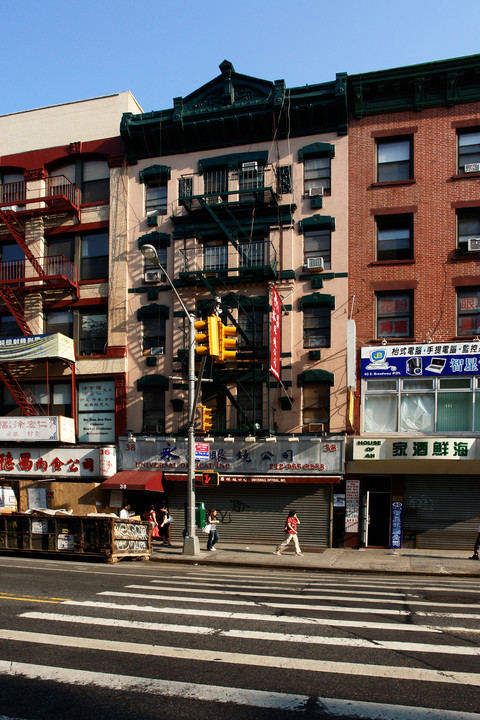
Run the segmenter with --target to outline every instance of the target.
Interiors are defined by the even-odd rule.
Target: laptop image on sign
[[[430,363],[425,369],[431,372],[437,373],[441,373],[445,366],[446,362],[446,358],[432,358]]]

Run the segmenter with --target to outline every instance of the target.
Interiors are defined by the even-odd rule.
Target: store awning
[[[140,490],[144,490],[160,492],[164,492],[162,481],[163,473],[159,471],[137,471],[133,470],[119,472],[102,482],[102,489]]]

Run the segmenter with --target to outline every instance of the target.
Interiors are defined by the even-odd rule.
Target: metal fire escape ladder
[[[40,278],[46,282],[47,277],[45,271],[34,256],[31,251],[25,240],[25,229],[17,217],[14,211],[10,210],[4,210],[0,209],[0,221],[6,225],[10,233],[22,250],[28,259]],[[19,226],[20,230],[16,227]]]
[[[18,325],[24,336],[31,336],[33,333],[25,318],[24,308],[14,290],[12,288],[0,285],[0,296],[5,303]]]
[[[15,378],[6,364],[0,362],[0,378],[8,389],[20,408],[24,416],[36,416],[39,414],[33,405],[29,400],[22,387]]]

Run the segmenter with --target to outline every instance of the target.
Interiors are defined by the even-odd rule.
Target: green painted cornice
[[[349,76],[348,81],[349,106],[355,117],[409,110],[422,110],[430,107],[447,106],[480,100],[480,54],[465,57],[403,67],[380,71]]]
[[[287,89],[283,80],[272,82],[236,73],[231,63],[225,60],[220,66],[221,74],[184,98],[175,98],[171,109],[140,114],[124,113],[120,128],[128,159],[131,164],[143,159],[266,141],[271,141],[274,130],[277,138],[296,137],[330,132],[347,133],[347,111],[346,74],[339,74],[335,81],[316,85]]]

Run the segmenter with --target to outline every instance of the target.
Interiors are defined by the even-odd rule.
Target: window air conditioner
[[[314,423],[308,423],[306,426],[306,432],[318,433],[322,434],[326,434],[326,424],[324,423],[318,423],[312,422]]]
[[[150,350],[151,355],[163,355],[164,353],[164,347],[162,346],[158,346],[156,347],[152,347]]]
[[[157,424],[145,424],[144,428],[144,432],[147,433],[158,433],[162,434],[165,432],[164,429],[163,425]]]
[[[162,279],[162,273],[160,270],[156,269],[150,269],[145,271],[144,276],[144,281],[147,283],[153,283],[160,282]]]
[[[476,252],[480,251],[480,237],[475,237],[477,238],[468,238],[467,242],[468,244],[468,251],[471,252]]]
[[[472,172],[480,172],[480,163],[466,163],[464,167],[465,173]]]
[[[320,256],[317,257],[311,257],[307,258],[307,269],[311,272],[324,272],[324,258]]]
[[[315,186],[317,187],[313,187],[309,188],[309,193],[308,193],[310,197],[319,196],[324,196],[324,187],[322,186]]]
[[[255,160],[251,162],[246,162],[242,163],[242,170],[251,171],[256,171],[258,168],[258,164]]]

